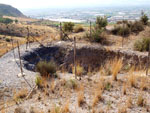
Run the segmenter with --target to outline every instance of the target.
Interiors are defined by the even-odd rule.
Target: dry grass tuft
[[[127,108],[124,106],[123,106],[118,109],[118,113],[127,113]]]
[[[123,95],[126,95],[127,90],[126,92],[127,89],[127,85],[124,81],[123,86],[123,90],[122,88]]]
[[[28,92],[28,90],[27,89],[23,89],[21,90],[13,95],[15,96],[13,97],[16,102],[20,100],[25,98],[27,96]]]
[[[69,111],[69,99],[66,104],[62,107],[62,113],[68,113]]]
[[[55,87],[55,83],[54,78],[51,82],[50,86],[50,90],[54,93]]]
[[[26,112],[23,108],[19,107],[15,109],[14,113],[26,113]]]
[[[141,77],[140,85],[140,89],[143,90],[147,90],[148,89],[147,78],[145,77]]]
[[[77,76],[81,76],[84,72],[84,68],[78,64],[76,68],[76,72]],[[73,66],[72,71],[74,74],[75,72],[75,68]]]
[[[136,75],[132,72],[134,71],[134,67],[132,67],[129,72],[128,79],[128,81],[131,87],[135,87],[136,85]]]
[[[78,94],[78,106],[80,107],[85,103],[84,98],[84,91],[79,91]]]
[[[132,97],[129,96],[126,103],[127,108],[131,108],[132,106]]]
[[[142,94],[139,94],[137,98],[137,105],[143,107],[146,103],[145,99],[143,98]]]
[[[102,100],[102,91],[98,89],[96,89],[93,100],[93,105],[92,103],[93,107],[95,107],[97,103],[101,100]]]
[[[113,80],[117,81],[117,75],[121,69],[123,65],[122,60],[121,59],[117,60],[119,59],[115,59],[112,64],[112,72]]]

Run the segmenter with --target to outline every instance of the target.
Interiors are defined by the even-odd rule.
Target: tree
[[[100,29],[103,28],[105,28],[107,26],[108,22],[106,17],[97,17],[96,20],[96,27]]]
[[[141,22],[145,25],[149,24],[148,23],[149,18],[148,17],[145,13],[141,18]]]

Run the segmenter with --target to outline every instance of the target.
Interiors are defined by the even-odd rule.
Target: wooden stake
[[[14,47],[13,38],[11,36],[12,46],[14,58],[15,60],[16,58],[14,50]]]
[[[146,75],[148,75],[149,64],[150,56],[150,43],[149,46],[149,50],[148,54],[147,63]]]
[[[76,37],[74,37],[74,65],[75,73],[75,77],[77,80],[76,69]]]
[[[62,23],[60,21],[60,39],[62,39]]]
[[[20,51],[19,42],[17,40],[18,52],[19,57],[20,65],[21,74],[26,83],[28,84],[30,88],[32,88],[28,81],[26,80],[23,74],[23,69],[21,60],[21,56]]]
[[[91,24],[91,20],[90,22],[90,38],[92,38],[92,33],[91,29],[92,25]]]

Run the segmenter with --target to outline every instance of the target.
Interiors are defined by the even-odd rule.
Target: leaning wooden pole
[[[76,67],[76,37],[74,37],[74,69],[75,77],[77,80]]]
[[[20,51],[19,42],[17,40],[18,53],[19,57],[20,65],[21,74],[26,83],[28,84],[30,88],[32,88],[28,81],[26,80],[24,76],[22,64],[21,60],[21,56]]]

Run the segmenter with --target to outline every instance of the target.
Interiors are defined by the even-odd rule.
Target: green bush
[[[140,52],[145,51],[149,51],[150,38],[142,38],[144,39],[137,40],[134,44],[134,49],[138,51],[142,51]]]
[[[140,19],[143,24],[146,25],[148,24],[148,20],[149,20],[148,16],[145,14],[140,18],[142,19]]]
[[[63,25],[63,30],[66,32],[72,32],[74,27],[74,23],[70,22],[65,22]]]
[[[106,37],[103,31],[105,30],[99,29],[92,29],[91,35],[90,37],[90,33],[86,33],[85,36],[89,41],[94,42],[103,43],[106,39]]]
[[[56,62],[51,61],[49,62],[43,61],[42,61],[38,62],[38,64],[36,66],[36,71],[40,73],[42,77],[43,76],[47,77],[50,76],[55,76],[56,74],[56,67],[57,67],[55,63]]]
[[[85,31],[84,30],[84,29],[81,25],[77,25],[76,27],[75,25],[74,32],[77,33]]]
[[[14,21],[8,18],[1,18],[0,16],[0,23],[9,24],[13,22]]]
[[[96,20],[96,27],[100,29],[103,28],[105,28],[107,26],[108,22],[106,17],[97,17]]]
[[[137,33],[144,30],[144,26],[143,26],[142,22],[138,21],[136,21],[133,23],[131,22],[126,25],[131,29],[131,32]]]
[[[127,36],[130,34],[130,28],[126,25],[119,26],[121,25],[117,26],[115,26],[113,30],[112,31],[112,32],[114,35]]]
[[[8,42],[10,42],[12,40],[8,38],[4,39]]]

